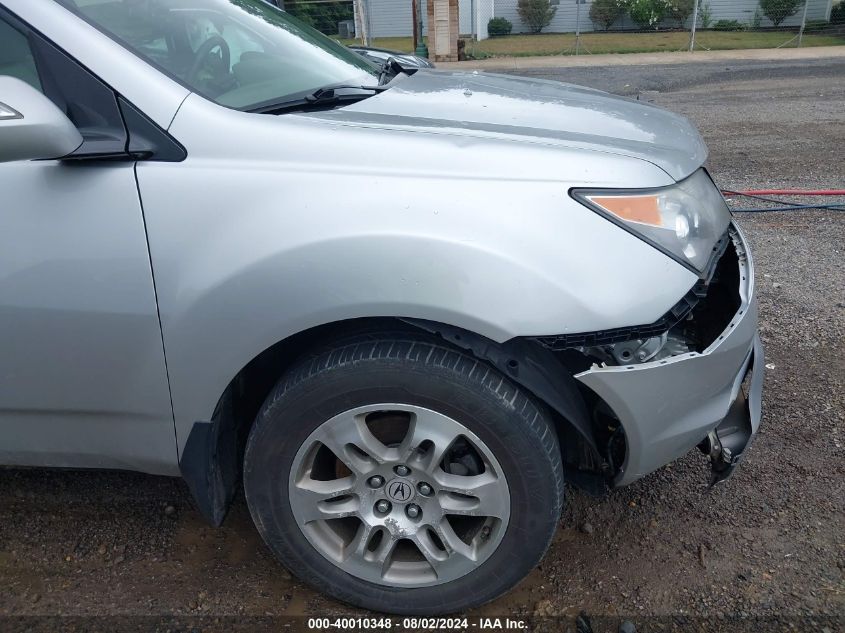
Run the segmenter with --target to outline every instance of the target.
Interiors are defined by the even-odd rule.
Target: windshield
[[[176,79],[190,89],[224,106],[245,110],[249,110],[333,84],[372,83],[379,70],[358,55],[285,12],[261,0],[56,0],[133,52]]]

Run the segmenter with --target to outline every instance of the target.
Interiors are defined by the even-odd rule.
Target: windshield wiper
[[[351,103],[362,100],[389,89],[388,85],[365,86],[361,85],[333,85],[320,88],[302,96],[263,105],[250,109],[250,113],[271,114],[277,114],[292,111],[323,108],[340,104]],[[359,92],[349,94],[338,91],[354,90]]]

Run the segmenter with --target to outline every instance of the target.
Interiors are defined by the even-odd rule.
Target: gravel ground
[[[695,617],[685,630],[724,630],[723,616],[764,616],[763,622],[828,633],[845,630],[845,348],[845,215],[828,211],[740,216],[754,250],[768,369],[763,424],[747,460],[727,484],[708,491],[706,459],[694,452],[629,487],[598,501],[571,490],[559,532],[545,560],[515,591],[472,615],[598,615],[627,617],[642,630],[658,630],[656,616]],[[320,596],[298,582],[272,559],[253,528],[243,498],[238,498],[223,529],[205,527],[181,481],[132,473],[5,470],[0,475],[0,615],[233,616],[363,614]],[[540,76],[586,84],[646,99],[690,117],[700,127],[711,149],[711,170],[722,187],[845,187],[845,61],[793,64],[762,63],[687,65],[683,67],[543,70]],[[794,618],[832,617],[812,630]]]

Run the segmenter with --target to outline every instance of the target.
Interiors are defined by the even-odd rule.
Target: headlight
[[[669,187],[646,190],[606,190],[602,191],[578,189],[572,191],[573,197],[617,224],[658,248],[683,264],[700,272],[706,268],[715,245],[724,234],[730,222],[730,212],[720,192],[704,169],[700,169],[685,180]]]

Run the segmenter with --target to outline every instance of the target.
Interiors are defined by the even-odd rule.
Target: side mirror
[[[0,163],[12,161],[61,158],[75,151],[83,142],[82,137],[71,121],[43,94],[25,82],[9,76],[0,76]]]

